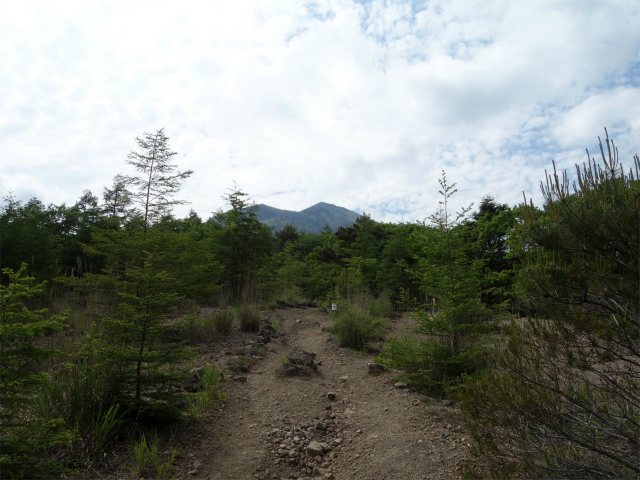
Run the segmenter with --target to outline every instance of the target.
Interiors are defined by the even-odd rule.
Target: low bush
[[[413,337],[406,336],[402,338],[393,337],[387,340],[384,351],[376,360],[389,368],[400,369],[405,372],[407,382],[415,389],[435,394],[443,394],[451,387],[455,387],[464,377],[484,367],[486,363],[486,353],[481,346],[474,348],[470,347],[462,353],[454,355],[449,345],[436,339],[420,339]]]
[[[374,317],[387,318],[391,318],[394,314],[394,310],[393,305],[389,297],[383,296],[375,298],[370,297],[366,299],[365,304],[368,311],[370,315]]]
[[[332,326],[332,330],[339,342],[340,346],[364,350],[368,350],[374,342],[382,340],[383,332],[386,322],[384,319],[369,315],[356,308],[343,304],[337,315]]]

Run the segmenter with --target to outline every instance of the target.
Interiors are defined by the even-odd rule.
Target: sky
[[[25,201],[35,196],[44,203],[73,205],[87,188],[100,198],[116,174],[135,175],[126,154],[138,150],[135,138],[163,128],[174,151],[178,171],[193,170],[176,198],[192,202],[173,211],[180,218],[193,209],[203,218],[228,207],[223,197],[235,184],[255,202],[296,212],[320,202],[332,203],[386,222],[421,221],[436,212],[440,198],[438,181],[445,171],[448,183],[458,186],[450,204],[456,209],[479,203],[487,195],[514,207],[525,195],[541,205],[540,183],[554,160],[558,168],[573,171],[575,164],[600,155],[598,141],[608,130],[627,169],[640,148],[640,4],[637,0],[355,1],[351,0],[197,1],[70,1],[0,0],[0,196]]]

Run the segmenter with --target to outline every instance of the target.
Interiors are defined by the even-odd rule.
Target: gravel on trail
[[[401,373],[375,366],[374,355],[339,347],[334,336],[328,330],[332,322],[331,314],[316,308],[284,308],[271,313],[278,332],[259,350],[252,343],[257,335],[235,331],[203,347],[197,361],[199,365],[215,362],[218,367],[246,365],[247,369],[226,372],[226,377],[236,377],[226,385],[227,401],[218,410],[206,415],[202,421],[189,423],[180,427],[166,448],[178,448],[175,464],[178,471],[177,478],[213,480],[321,479],[364,480],[462,479],[461,468],[464,463],[476,463],[469,451],[469,438],[462,425],[462,418],[455,403],[421,395],[397,380]],[[388,335],[404,335],[413,322],[410,318],[391,319]],[[279,368],[286,362],[298,368],[288,373]],[[121,469],[117,478],[136,478],[128,475]],[[242,354],[251,361],[241,362]]]

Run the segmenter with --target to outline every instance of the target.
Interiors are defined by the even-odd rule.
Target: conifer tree
[[[47,380],[47,376],[34,369],[36,365],[56,352],[38,345],[34,339],[64,329],[65,315],[59,315],[45,318],[46,309],[30,310],[26,305],[29,299],[42,292],[44,284],[32,286],[34,278],[26,275],[26,264],[22,264],[18,271],[6,267],[2,272],[7,278],[6,285],[0,284],[0,473],[3,478],[32,478],[50,475],[55,469],[55,462],[48,458],[49,448],[67,444],[74,438],[74,434],[66,429],[61,419],[45,419],[34,417],[32,403],[37,385]]]
[[[240,299],[246,282],[256,274],[263,261],[271,251],[273,246],[271,228],[261,223],[257,217],[255,201],[247,200],[248,194],[242,191],[234,184],[233,188],[222,198],[230,204],[231,209],[226,212],[219,210],[214,215],[214,219],[220,229],[219,236],[218,249],[226,270],[226,276],[234,299]]]
[[[144,252],[144,257],[140,265],[133,265],[126,270],[122,281],[118,282],[119,305],[115,316],[103,316],[107,330],[114,342],[110,352],[114,375],[111,382],[114,388],[112,393],[114,401],[128,405],[149,416],[173,417],[178,413],[177,402],[180,394],[173,388],[173,383],[183,376],[174,368],[178,362],[194,357],[182,344],[162,345],[161,340],[166,328],[167,315],[173,308],[178,297],[173,288],[174,280],[163,267],[165,253],[161,247],[162,239],[158,237],[153,239],[152,249]]]
[[[174,271],[179,258],[172,256],[176,251],[170,251],[178,234],[161,226],[159,221],[169,213],[172,206],[187,203],[174,198],[183,180],[191,175],[192,171],[176,172],[176,165],[170,163],[176,152],[172,152],[162,129],[152,134],[145,132],[144,138],[136,138],[140,151],[129,153],[127,161],[142,174],[138,177],[116,177],[113,189],[106,191],[105,198],[114,217],[120,223],[127,212],[130,197],[140,208],[140,225],[134,217],[124,229],[105,228],[95,230],[93,244],[87,247],[87,251],[102,258],[105,266],[103,278],[99,279],[99,284],[112,288],[118,305],[115,314],[102,317],[112,343],[109,353],[111,368],[112,400],[128,405],[138,414],[175,416],[178,393],[173,389],[173,382],[178,376],[174,369],[177,362],[193,356],[182,343],[166,347],[160,343],[167,326],[167,316],[173,309],[178,298],[176,279],[168,271]],[[134,187],[130,193],[127,187]]]
[[[457,383],[463,374],[472,372],[484,365],[484,350],[477,338],[489,329],[489,317],[480,301],[480,261],[471,259],[466,254],[466,245],[461,224],[471,207],[464,208],[456,214],[451,213],[451,198],[456,192],[455,184],[449,184],[444,172],[439,182],[442,199],[436,213],[430,217],[431,225],[413,231],[412,236],[418,255],[416,263],[410,270],[426,302],[406,297],[404,301],[417,323],[416,331],[426,335],[428,340],[412,346],[401,340],[390,340],[387,350],[387,363],[393,366],[407,369],[413,372],[410,379],[418,385],[429,390],[440,392],[448,385]]]
[[[177,165],[169,163],[178,153],[171,150],[168,142],[168,138],[164,133],[164,128],[152,133],[145,132],[143,138],[135,137],[139,148],[138,152],[133,151],[128,155],[127,162],[140,172],[141,176],[133,177],[127,177],[127,181],[135,189],[132,193],[135,201],[141,208],[143,219],[143,229],[145,233],[150,225],[169,212],[173,206],[185,204],[189,202],[173,198],[183,181],[189,177],[193,172],[189,170],[181,172],[175,170]]]
[[[520,300],[537,315],[522,326],[513,325],[495,353],[495,367],[465,386],[462,406],[466,414],[479,451],[497,459],[504,465],[524,468],[529,474],[560,478],[637,478],[640,473],[640,179],[640,160],[636,154],[631,170],[625,171],[618,160],[617,151],[607,135],[606,148],[600,143],[602,162],[588,158],[588,163],[576,167],[576,182],[572,184],[566,173],[559,175],[555,169],[541,186],[546,200],[542,211],[524,204],[522,222],[518,229],[523,268],[518,277],[517,289]]]
[[[128,189],[128,183],[127,178],[119,174],[114,177],[111,189],[104,186],[103,197],[104,202],[102,207],[104,212],[109,218],[116,219],[119,224],[127,220],[132,213],[132,202],[131,193]]]

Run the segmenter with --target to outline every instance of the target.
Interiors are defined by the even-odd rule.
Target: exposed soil
[[[267,344],[267,349],[247,373],[239,373],[227,385],[228,398],[226,404],[201,422],[182,427],[175,435],[174,446],[180,451],[176,461],[180,479],[293,479],[332,478],[337,480],[376,479],[461,479],[461,464],[474,461],[468,451],[468,435],[464,432],[456,405],[445,406],[441,399],[432,399],[395,385],[400,372],[385,371],[377,375],[370,375],[368,365],[374,357],[340,347],[327,329],[331,324],[331,315],[318,309],[288,308],[273,313],[281,335]],[[256,336],[235,332],[206,347],[198,359],[201,364],[214,362],[221,367],[227,364],[237,350]],[[314,353],[317,368],[296,376],[280,376],[275,373],[286,355],[296,349]],[[412,320],[404,318],[391,321],[390,335],[402,335]],[[311,457],[306,453],[313,441],[324,444],[318,455]],[[122,468],[118,478],[127,478]],[[335,393],[335,399],[329,400],[328,393]]]

